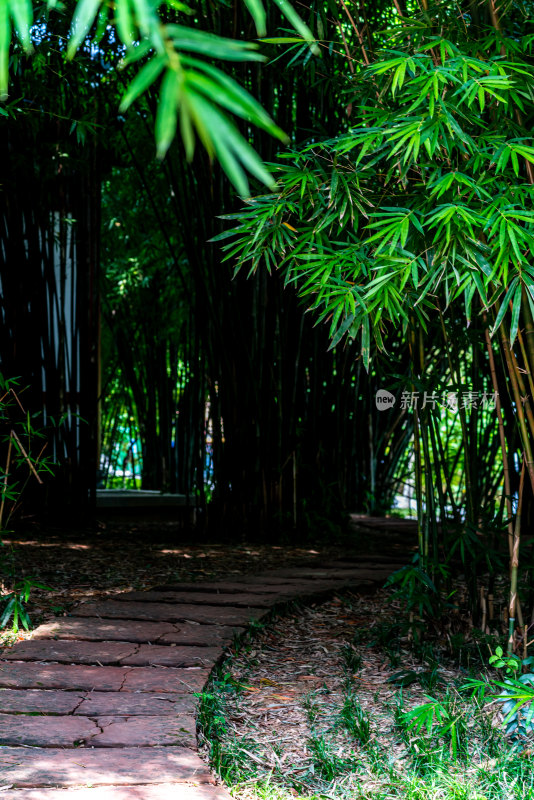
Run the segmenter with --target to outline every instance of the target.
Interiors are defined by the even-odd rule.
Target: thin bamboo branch
[[[363,36],[360,31],[348,9],[346,4],[344,0],[340,0],[342,6],[357,36],[362,52],[364,62],[367,67],[370,63],[364,43]]]
[[[43,482],[36,470],[31,460],[25,450],[15,430],[11,429],[10,434],[15,440],[17,444],[20,449],[22,454],[34,476],[39,484],[43,484]]]
[[[3,483],[2,496],[0,507],[0,532],[2,529],[2,524],[4,512],[6,492],[7,492],[8,479],[10,466],[13,440],[12,434],[10,432],[8,449],[5,472]]]

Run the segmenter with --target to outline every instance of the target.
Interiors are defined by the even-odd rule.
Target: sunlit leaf
[[[181,78],[175,71],[169,68],[166,73],[162,81],[160,95],[155,124],[155,132],[157,148],[157,154],[159,158],[163,158],[167,151],[175,135],[177,126],[177,111],[179,99],[179,90]]]
[[[9,5],[17,32],[26,52],[30,52],[32,49],[30,34],[30,29],[33,22],[33,8],[31,0],[9,0]]]
[[[100,7],[102,0],[79,0],[77,3],[71,26],[71,33],[67,50],[67,54],[69,58],[73,58],[78,48],[87,35],[94,22]]]
[[[146,89],[154,83],[165,68],[167,61],[164,56],[156,55],[146,64],[141,69],[129,85],[121,101],[120,110],[124,111],[142,94],[146,91]]]
[[[8,87],[9,61],[9,53],[11,34],[11,28],[8,5],[5,1],[0,3],[0,99],[6,99]]]

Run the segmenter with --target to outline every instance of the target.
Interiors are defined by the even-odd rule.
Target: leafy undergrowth
[[[466,668],[457,666],[459,656],[437,640],[413,642],[402,627],[402,616],[387,601],[390,596],[385,591],[371,598],[348,595],[311,608],[297,608],[240,644],[213,677],[200,702],[199,737],[204,755],[238,800],[289,800],[294,797],[348,800],[524,800],[534,797],[534,776],[529,740],[514,744],[504,737],[499,703],[462,689],[471,676]],[[480,675],[489,654],[488,646],[480,647],[471,635],[471,675]]]

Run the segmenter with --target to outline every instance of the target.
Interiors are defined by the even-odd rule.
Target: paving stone
[[[171,632],[163,634],[159,641],[160,644],[172,643],[182,645],[191,645],[208,647],[211,646],[219,646],[224,647],[233,641],[234,637],[245,632],[245,627],[236,626],[213,625],[188,622],[190,623],[176,624]]]
[[[40,640],[35,641],[29,640],[15,645],[4,658],[5,660],[50,661],[74,664],[99,664],[106,665],[115,664],[143,666],[152,665],[186,667],[207,665],[212,666],[222,654],[222,648],[204,647],[177,647],[150,645],[122,644],[111,642],[100,642]]]
[[[288,594],[292,596],[306,591],[311,587],[315,589],[317,581],[313,580],[297,580],[289,582],[276,578],[273,583],[263,582],[266,580],[252,577],[241,583],[236,582],[225,584],[214,583],[210,584],[203,584],[195,593],[203,593],[206,597],[206,602],[212,602],[211,597],[215,594],[219,595],[232,594],[270,595],[284,597]],[[197,584],[169,584],[153,588],[149,591],[153,592],[159,591],[166,592],[189,592]],[[325,591],[334,590],[339,586],[339,580],[321,581],[321,586]],[[205,588],[210,586],[214,588]]]
[[[137,691],[148,692],[171,692],[184,693],[201,691],[209,676],[209,669],[176,669],[168,667],[133,667],[128,670],[124,683],[122,691],[129,692]]]
[[[141,747],[164,746],[177,746],[196,747],[196,721],[194,715],[178,715],[171,717],[113,717],[99,717],[97,721],[98,726],[103,729],[103,733],[97,733],[90,741],[90,746],[101,747],[121,747],[130,746]]]
[[[208,625],[198,624],[194,626],[191,624],[186,626],[180,625],[176,625],[176,630],[169,633],[164,634],[159,641],[160,645],[168,644],[187,645],[192,644],[205,646],[216,645],[223,647],[227,646],[233,641],[234,637],[245,632],[245,627],[237,627]],[[196,635],[191,634],[188,628],[196,628]],[[223,637],[222,633],[223,629],[226,633]]]
[[[244,632],[244,627],[217,625],[201,625],[197,623],[183,623],[177,624],[161,622],[144,622],[136,620],[105,620],[98,618],[87,618],[66,618],[42,625],[33,632],[32,640],[54,638],[64,640],[82,640],[93,641],[114,640],[137,643],[154,643],[168,641],[186,645],[203,646],[214,646],[224,644],[232,640],[234,634]]]
[[[9,689],[0,689],[0,712],[34,713],[59,714],[72,714],[84,697],[83,693],[78,693],[71,691],[61,691],[30,689],[13,690]]]
[[[382,573],[387,577],[391,572],[386,566],[370,570],[369,567],[336,569],[332,570],[328,569],[300,568],[295,567],[293,568],[281,568],[270,572],[269,576],[275,578],[282,578],[294,580],[340,580],[353,581],[357,582],[361,580],[378,580]],[[268,576],[259,575],[258,578],[265,580]]]
[[[363,566],[361,569],[353,570],[344,569],[330,572],[330,578],[337,579],[344,581],[353,582],[358,585],[365,584],[380,583],[386,579],[397,567],[392,568],[387,567],[372,569]]]
[[[3,660],[51,661],[78,664],[120,664],[121,660],[126,658],[134,653],[139,646],[133,643],[69,641],[44,640],[30,640],[17,643],[10,649],[8,653],[3,655]]]
[[[208,670],[194,669],[176,669],[168,667],[98,667],[71,665],[13,662],[0,662],[0,686],[19,689],[30,688],[40,688],[47,689],[56,688],[80,690],[120,691],[118,690],[162,691],[184,693],[191,691],[200,691],[205,683],[209,674]]]
[[[222,647],[251,620],[262,618],[275,603],[297,596],[312,596],[347,588],[366,590],[398,568],[393,562],[330,561],[274,571],[228,581],[169,585],[146,592],[129,592],[104,601],[82,604],[70,616],[39,627],[31,640],[17,644],[0,663],[0,687],[15,687],[0,690],[0,782],[6,786],[42,788],[1,792],[0,800],[92,800],[230,800],[227,791],[205,784],[214,783],[208,769],[193,751],[196,747],[195,712],[198,700],[192,694],[202,689],[209,675],[209,669],[222,654]],[[58,787],[91,786],[73,790]]]
[[[278,582],[271,584],[262,582],[254,583],[249,582],[241,584],[228,584],[234,588],[241,585],[244,592],[251,594],[251,600],[254,596],[254,593],[265,594],[273,593],[272,606],[276,602],[282,602],[296,598],[317,594],[334,592],[348,585],[357,587],[364,584],[374,585],[374,575],[372,580],[359,580],[355,582],[352,578],[321,580],[312,578],[305,580],[300,578],[293,580],[286,581],[282,584],[279,578],[274,579]],[[165,586],[158,587],[149,593],[139,593],[143,594],[152,594],[156,591],[167,592],[179,592],[183,589],[181,584],[170,584]],[[205,592],[206,602],[216,603],[211,600],[212,594]],[[252,578],[248,580],[264,581],[265,579]],[[221,584],[212,584],[216,587]],[[196,584],[188,584],[193,587]],[[126,596],[121,594],[121,598]]]
[[[265,594],[282,592],[287,589],[287,584],[279,580],[273,584],[266,583],[258,585],[251,584],[246,576],[241,579],[237,579],[231,582],[174,583],[151,587],[151,591],[173,591],[212,594],[252,593],[257,594]]]
[[[223,647],[205,647],[157,645],[140,645],[137,651],[122,661],[123,665],[140,666],[149,665],[179,667],[206,666],[211,668],[223,653]]]
[[[176,783],[157,784],[136,786],[101,786],[89,788],[65,789],[48,788],[4,790],[2,794],[2,800],[231,800],[231,794],[221,786],[197,785],[191,785]]]
[[[73,610],[72,615],[80,617],[88,616],[92,617],[97,616],[111,618],[120,618],[161,621],[176,621],[191,620],[203,623],[215,623],[225,625],[245,625],[252,619],[258,619],[267,613],[265,609],[255,608],[247,608],[223,607],[208,605],[204,606],[188,604],[178,604],[174,605],[161,603],[127,602],[122,602],[114,600],[107,600],[99,602],[83,604]]]
[[[396,569],[407,564],[407,558],[391,558],[386,556],[382,557],[378,557],[360,558],[348,558],[342,561],[338,560],[329,561],[321,563],[321,569],[328,569],[343,570],[350,569],[367,569],[371,570],[387,568]]]
[[[114,601],[131,602],[154,602],[182,604],[186,603],[223,606],[269,608],[278,601],[278,595],[265,595],[250,593],[231,594],[175,591],[156,591],[152,590],[130,592],[114,596]]]
[[[28,745],[36,747],[74,747],[76,742],[84,742],[100,732],[95,722],[84,717],[64,716],[39,716],[0,714],[0,745]]]
[[[74,665],[48,664],[15,662],[0,662],[0,687],[23,689],[28,688],[89,690],[94,689],[106,691],[118,691],[121,687],[129,668],[113,667],[97,667]]]
[[[113,640],[138,643],[157,642],[161,636],[174,630],[172,623],[156,622],[152,623],[147,622],[124,620],[103,620],[99,618],[91,619],[62,618],[39,626],[33,633],[32,640],[54,638],[96,641]]]
[[[130,716],[136,715],[143,716],[168,716],[180,713],[193,714],[198,706],[198,700],[191,694],[165,693],[155,693],[137,692],[88,692],[73,713],[77,715],[92,716],[108,715],[117,716],[125,715]],[[19,694],[26,694],[24,691]]]
[[[247,586],[278,586],[282,583],[286,590],[293,589],[298,592],[302,588],[306,588],[308,584],[317,581],[318,577],[307,578],[302,576],[272,576],[268,573],[261,574],[247,577]],[[323,581],[328,583],[334,587],[338,585],[339,581],[332,581],[332,579],[323,577]]]
[[[120,784],[124,785],[190,783],[206,784],[214,783],[214,779],[205,763],[189,749],[177,747],[155,747],[150,749],[150,755],[136,747],[127,747],[114,750],[103,748],[78,748],[71,750],[51,748],[45,749],[35,748],[5,747],[0,750],[0,786],[27,787],[51,787],[92,786]]]

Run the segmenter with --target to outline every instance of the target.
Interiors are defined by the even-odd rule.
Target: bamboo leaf
[[[369,316],[366,314],[363,321],[362,328],[362,351],[361,351],[365,369],[368,371],[370,362],[370,333]]]
[[[145,36],[149,36],[155,25],[159,25],[159,20],[155,14],[154,10],[156,6],[144,0],[132,0],[134,10],[136,14],[138,27]]]
[[[274,189],[275,183],[272,177],[255,151],[224,114],[202,96],[188,89],[189,102],[195,110],[195,119],[200,119],[209,131],[217,131],[217,136],[213,138],[213,149],[238,192],[242,195],[248,195],[248,183],[242,165],[263,183]]]
[[[352,325],[354,321],[355,315],[351,314],[352,315],[347,316],[343,323],[339,326],[330,343],[329,350],[333,349],[339,342]]]
[[[120,67],[123,68],[141,59],[153,51],[152,45],[149,40],[145,39],[131,49],[120,63]]]
[[[11,12],[19,38],[26,52],[31,52],[32,48],[30,33],[30,29],[33,22],[33,8],[31,0],[9,0],[9,4]]]
[[[243,0],[253,19],[258,37],[264,36],[266,32],[266,12],[262,0]]]
[[[8,6],[6,2],[0,2],[0,99],[4,100],[7,96],[9,75],[9,52],[11,36],[11,27],[9,15]]]
[[[301,35],[304,40],[310,44],[311,51],[316,55],[320,54],[319,48],[316,42],[312,32],[287,0],[271,0],[276,4],[293,28]]]
[[[5,607],[2,616],[0,620],[0,627],[5,627],[11,616],[12,616],[16,601],[14,597],[11,597]]]
[[[255,43],[226,38],[207,32],[190,27],[173,24],[168,24],[165,28],[166,33],[172,41],[176,49],[180,51],[194,52],[214,58],[233,61],[251,60],[260,61],[265,61],[266,57],[257,51],[259,46]]]
[[[78,0],[73,18],[71,28],[71,33],[67,50],[67,58],[72,59],[81,43],[87,35],[94,22],[100,7],[102,0]]]
[[[520,313],[521,313],[522,287],[520,283],[516,289],[512,305],[512,313],[510,331],[510,346],[512,347],[516,339],[518,330]]]
[[[505,315],[508,308],[508,305],[516,289],[518,281],[518,278],[514,278],[506,293],[504,298],[500,306],[492,331],[492,335],[497,331],[503,320]]]
[[[181,82],[179,77],[173,69],[168,68],[162,82],[155,124],[155,132],[157,148],[157,155],[160,159],[164,157],[176,133],[177,119],[178,94]]]
[[[167,64],[167,60],[165,56],[155,55],[148,63],[144,65],[129,85],[121,101],[120,110],[124,111],[150,86],[155,82]],[[169,69],[169,72],[175,73]]]
[[[116,7],[116,20],[117,30],[122,41],[128,48],[132,47],[134,42],[135,26],[130,3],[130,0],[117,0]]]
[[[257,126],[282,139],[286,139],[284,132],[280,129],[253,98],[235,82],[230,83],[231,79],[224,85],[219,85],[205,75],[189,71],[187,75],[187,83],[206,96],[206,98],[224,107],[236,115],[248,120]]]
[[[195,148],[195,138],[193,124],[189,107],[187,101],[184,97],[180,106],[180,131],[183,143],[185,148],[187,161],[191,161],[193,157]]]
[[[302,37],[271,37],[267,38],[262,38],[258,40],[261,42],[267,44],[289,44],[298,43],[302,44],[304,41]]]

